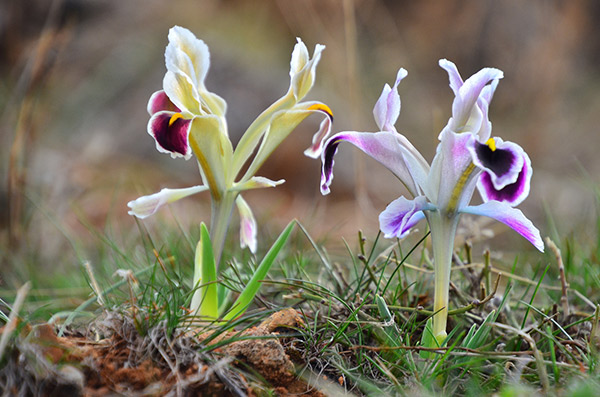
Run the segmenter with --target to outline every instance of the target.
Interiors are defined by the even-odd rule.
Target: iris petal
[[[397,91],[397,88],[402,79],[406,77],[408,73],[405,69],[402,68],[398,71],[396,80],[392,88],[387,84],[385,85],[380,97],[374,107],[373,112],[375,120],[379,128],[384,131],[395,131],[394,125],[399,117],[401,106],[400,96]]]
[[[153,115],[149,120],[147,132],[155,139],[157,151],[164,153],[169,153],[172,158],[183,157],[187,160],[191,157],[192,151],[188,139],[192,120],[176,116],[181,114],[165,111],[161,111]]]
[[[496,189],[494,181],[494,174],[487,172],[482,173],[477,185],[479,191],[484,201],[487,202],[493,200],[505,202],[512,206],[516,206],[522,202],[528,196],[530,189],[530,184],[532,173],[531,163],[529,157],[523,151],[523,165],[514,183],[508,184],[500,189]]]
[[[495,189],[501,189],[510,184],[514,183],[517,179],[520,173],[524,163],[526,154],[520,146],[511,142],[505,142],[500,138],[493,138],[493,143],[490,139],[490,144],[486,143],[481,143],[475,140],[469,143],[468,148],[472,156],[474,164],[488,172],[494,185]]]
[[[175,106],[166,94],[164,90],[160,90],[152,94],[149,100],[147,107],[148,112],[151,116],[161,111],[182,112],[177,106]]]
[[[383,233],[385,238],[402,238],[407,235],[412,227],[425,217],[423,210],[430,210],[435,208],[432,204],[431,205],[423,195],[411,200],[401,197],[391,202],[379,216],[380,228]]]
[[[236,200],[236,204],[240,215],[240,246],[243,248],[248,247],[252,253],[256,253],[257,241],[257,224],[253,214],[247,202],[239,195]]]
[[[394,173],[415,197],[419,194],[421,185],[425,184],[429,167],[423,158],[403,136],[395,132],[383,131],[375,133],[365,132],[348,131],[339,133],[329,138],[322,153],[321,194],[328,194],[333,175],[334,158],[339,144],[344,141],[349,142],[380,163]]]
[[[544,244],[541,238],[539,231],[528,218],[526,218],[520,210],[512,207],[509,204],[497,201],[490,201],[483,204],[475,206],[470,206],[462,208],[459,212],[485,216],[495,219],[505,224],[510,227],[529,241],[539,250],[542,252],[544,251]]]
[[[143,219],[154,214],[163,206],[183,198],[209,189],[205,186],[199,185],[190,188],[172,189],[164,188],[159,192],[151,195],[143,196],[135,200],[131,201],[127,204],[131,209],[128,213],[137,217]]]

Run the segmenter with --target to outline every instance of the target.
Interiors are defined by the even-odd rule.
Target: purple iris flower
[[[487,216],[504,223],[519,233],[542,252],[544,247],[539,231],[515,206],[522,202],[529,194],[532,169],[529,157],[519,145],[491,136],[491,124],[488,117],[488,108],[498,83],[503,76],[502,71],[494,68],[483,68],[464,82],[453,62],[443,59],[438,64],[448,72],[451,87],[455,96],[449,121],[439,135],[439,143],[431,166],[407,139],[393,127],[400,113],[401,103],[397,88],[402,79],[407,76],[406,70],[400,69],[393,87],[386,84],[373,112],[379,132],[344,131],[334,135],[325,142],[322,156],[321,192],[328,195],[333,176],[334,157],[341,142],[349,142],[385,166],[404,184],[412,198],[401,197],[391,202],[379,216],[380,228],[386,238],[404,238],[421,219],[426,219],[431,231],[435,268],[435,288],[433,330],[440,344],[446,337],[449,280],[454,241],[460,214],[465,213]],[[479,205],[469,205],[476,188],[484,201]]]

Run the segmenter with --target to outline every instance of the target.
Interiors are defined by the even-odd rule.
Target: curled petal
[[[161,111],[168,111],[178,113],[182,111],[173,104],[166,94],[164,90],[160,90],[152,94],[147,106],[148,112],[151,116]]]
[[[327,140],[321,156],[322,160],[321,193],[325,195],[330,192],[329,187],[333,178],[334,157],[339,144],[344,141],[349,142],[380,163],[394,173],[414,196],[419,195],[420,187],[426,184],[429,167],[427,163],[406,138],[396,132],[384,131],[375,133],[365,132],[348,131],[336,134]]]
[[[500,138],[492,138],[485,143],[481,143],[475,139],[470,142],[468,149],[472,155],[473,163],[487,172],[492,182],[495,189],[499,190],[516,181],[520,173],[524,163],[526,154],[520,146],[511,142],[505,142]]]
[[[257,226],[256,221],[250,208],[246,201],[245,201],[240,194],[236,199],[236,203],[240,217],[240,244],[242,248],[248,247],[252,253],[256,253],[257,241]]]
[[[291,83],[290,88],[296,100],[297,101],[301,100],[313,86],[314,82],[316,67],[320,60],[321,54],[325,47],[324,45],[316,44],[312,59],[309,57],[307,48],[300,38],[297,38],[297,43],[294,48],[291,59],[290,66],[290,73]]]
[[[147,132],[155,139],[157,151],[164,153],[169,153],[172,158],[183,157],[187,160],[191,157],[192,151],[188,139],[192,120],[184,118],[180,113],[175,113],[167,111],[162,111],[155,114],[151,117],[147,127]]]
[[[321,149],[321,141],[330,131],[331,121],[333,120],[333,116],[328,106],[321,102],[299,102],[289,109],[277,111],[272,117],[263,136],[260,146],[245,175],[246,176],[254,175],[271,154],[296,127],[301,122],[310,115],[317,113],[326,115],[330,122],[321,123],[321,127],[313,138],[313,145],[305,153],[313,158]]]
[[[326,104],[316,103],[307,109],[317,112],[323,112],[326,116],[321,123],[318,131],[314,135],[312,139],[312,145],[307,149],[304,152],[305,155],[312,158],[318,158],[321,154],[323,148],[323,144],[330,134],[333,122],[333,114],[331,110]]]
[[[208,190],[208,187],[201,185],[188,188],[174,189],[163,188],[160,192],[150,195],[141,197],[128,203],[128,207],[132,210],[128,211],[128,215],[133,215],[141,219],[143,219],[155,213],[163,206],[188,196],[204,191]]]
[[[475,206],[470,206],[462,208],[459,212],[485,216],[495,219],[505,224],[510,227],[529,241],[540,251],[544,252],[544,244],[541,238],[539,231],[528,218],[526,218],[520,210],[512,207],[509,204],[497,201],[490,201],[483,204]]]
[[[401,106],[400,96],[397,91],[397,88],[402,79],[406,77],[408,73],[405,69],[401,68],[398,72],[393,88],[386,84],[373,110],[375,120],[381,131],[395,131],[394,125],[399,117]]]
[[[264,177],[254,176],[247,181],[242,183],[236,184],[228,190],[235,191],[240,191],[253,189],[260,188],[269,188],[277,186],[284,183],[286,181],[283,179],[279,179],[281,180],[274,181]]]
[[[379,216],[380,229],[384,234],[384,238],[402,238],[407,235],[412,227],[425,217],[423,211],[436,209],[433,205],[429,203],[424,196],[419,196],[412,200],[408,200],[403,196],[391,202]]]
[[[516,206],[522,202],[528,196],[530,189],[530,184],[532,173],[531,161],[526,153],[522,152],[523,165],[514,182],[506,185],[500,189],[497,189],[494,182],[495,174],[488,172],[483,172],[478,180],[477,187],[484,201],[487,202],[494,200],[504,202],[512,206]]]

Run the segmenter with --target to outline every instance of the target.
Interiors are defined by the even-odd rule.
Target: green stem
[[[217,275],[220,264],[223,249],[233,210],[238,193],[227,191],[222,195],[220,200],[215,200],[213,197],[211,209],[211,221],[210,236],[213,247],[214,256],[217,267]]]
[[[434,304],[433,332],[439,344],[441,344],[447,336],[446,330],[448,313],[449,289],[452,256],[458,219],[457,215],[449,216],[444,213],[436,212],[428,214],[428,219],[431,231],[434,260],[435,283]]]

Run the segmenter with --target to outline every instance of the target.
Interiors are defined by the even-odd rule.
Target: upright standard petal
[[[421,220],[425,218],[423,211],[428,210],[434,210],[435,206],[428,202],[425,196],[419,196],[412,200],[401,197],[391,202],[379,216],[380,229],[384,234],[384,238],[403,238],[409,233],[410,229],[414,226]]]
[[[141,219],[143,219],[154,214],[163,206],[188,196],[204,191],[208,190],[208,187],[201,185],[190,187],[191,188],[173,189],[164,188],[160,192],[150,195],[141,197],[135,200],[131,201],[127,204],[131,210],[127,212],[129,215],[133,215]]]
[[[304,98],[313,85],[314,81],[316,68],[320,60],[321,54],[325,47],[325,45],[317,44],[313,53],[313,57],[309,58],[307,48],[300,38],[297,38],[297,43],[293,51],[290,64],[290,76],[291,80],[290,89],[297,102]]]
[[[530,242],[540,251],[544,252],[544,244],[539,231],[528,218],[526,218],[520,210],[512,207],[509,204],[497,201],[490,201],[483,204],[475,206],[470,206],[462,208],[460,212],[465,213],[486,216],[497,220],[507,225],[520,234]]]
[[[240,217],[240,244],[242,248],[248,247],[252,253],[256,253],[257,241],[257,223],[249,206],[240,194],[236,199],[236,203]]]
[[[439,65],[448,72],[451,87],[455,93],[455,97],[452,108],[452,116],[449,122],[449,128],[453,131],[458,133],[467,132],[476,133],[480,130],[483,120],[483,116],[482,109],[477,105],[484,87],[489,83],[504,77],[502,71],[494,68],[484,68],[472,76],[461,84],[462,80],[454,64],[446,60],[442,60]]]
[[[401,108],[401,103],[397,88],[400,82],[406,77],[408,73],[405,69],[401,68],[398,72],[393,88],[386,84],[379,98],[374,107],[373,112],[374,118],[380,130],[385,131],[396,131],[394,126],[399,116]]]
[[[168,37],[169,43],[165,51],[165,58],[167,69],[175,73],[181,73],[189,77],[194,85],[198,85],[203,84],[210,65],[210,53],[207,45],[200,39],[196,38],[192,32],[185,28],[178,26],[174,26],[169,31]]]
[[[157,151],[170,154],[172,158],[183,157],[187,160],[192,156],[192,150],[189,141],[189,136],[192,120],[184,118],[181,113],[175,113],[167,111],[161,111],[153,115],[148,122],[147,131],[155,140]]]

